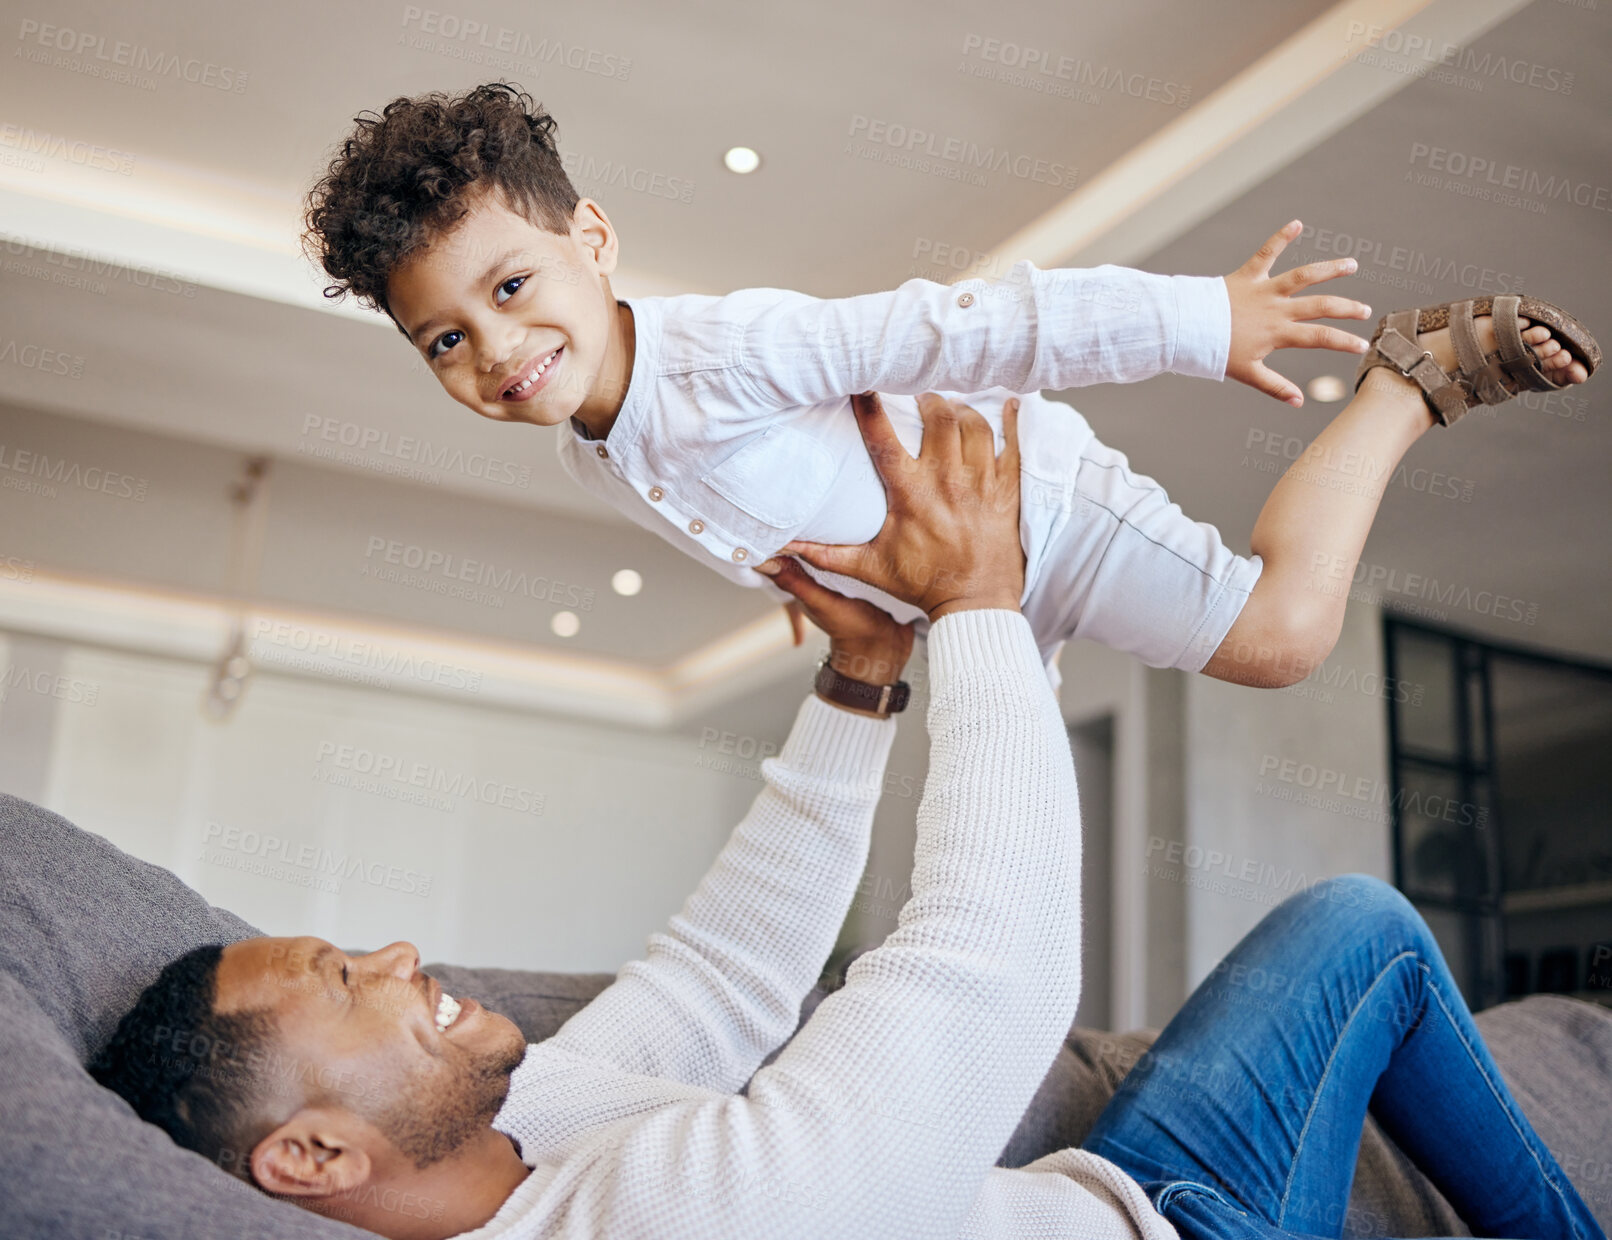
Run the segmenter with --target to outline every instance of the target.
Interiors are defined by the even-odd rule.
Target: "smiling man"
[[[468,999],[457,1001],[420,970],[418,950],[404,942],[353,957],[316,938],[257,938],[194,952],[174,963],[147,995],[184,996],[197,1020],[177,1036],[157,1040],[157,1053],[143,1059],[159,1086],[168,1085],[170,1104],[154,1118],[185,1144],[212,1155],[221,1165],[273,1194],[394,1236],[453,1234],[485,1220],[487,1201],[503,1201],[528,1172],[509,1140],[491,1126],[528,1047],[514,1023]],[[174,1077],[203,1062],[209,1071],[188,1081]],[[139,1064],[125,1059],[125,1079]]]

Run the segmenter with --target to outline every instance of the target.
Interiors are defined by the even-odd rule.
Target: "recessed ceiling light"
[[[557,635],[563,638],[575,636],[580,629],[580,618],[572,611],[560,611],[554,615],[551,621],[551,629]]]
[[[1325,403],[1333,403],[1343,399],[1348,394],[1348,388],[1344,381],[1336,375],[1320,375],[1311,380],[1307,387],[1308,394],[1314,400]]]
[[[759,154],[753,149],[742,146],[737,146],[728,150],[722,160],[729,171],[742,175],[748,174],[756,170],[761,162]]]
[[[611,584],[614,591],[620,595],[629,597],[637,595],[642,589],[642,577],[637,571],[630,569],[623,569],[618,571],[613,575]]]

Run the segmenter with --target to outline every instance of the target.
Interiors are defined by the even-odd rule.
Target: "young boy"
[[[1303,396],[1262,361],[1286,345],[1368,353],[1365,339],[1309,320],[1370,317],[1370,308],[1347,298],[1291,295],[1354,270],[1353,259],[1325,261],[1271,278],[1270,265],[1299,231],[1295,220],[1228,277],[1166,277],[1117,268],[1042,271],[1021,263],[1005,283],[909,281],[894,292],[827,301],[779,289],[617,301],[610,289],[619,239],[599,205],[578,197],[560,163],[552,118],[516,88],[495,83],[465,93],[394,100],[381,115],[363,115],[309,198],[308,239],[335,286],[388,313],[454,398],[485,418],[564,428],[558,449],[567,471],[588,490],[735,582],[762,585],[754,570],[791,544],[827,584],[912,620],[914,610],[837,572],[833,544],[864,543],[886,519],[885,493],[848,407],[849,395],[878,390],[903,445],[916,454],[921,425],[913,395],[936,389],[979,409],[1000,433],[1004,404],[1017,398],[1022,465],[1021,535],[1027,558],[1024,608],[1054,680],[1056,655],[1068,637],[1089,637],[1155,665],[1197,671],[1246,685],[1283,686],[1304,678],[1335,645],[1356,563],[1384,488],[1406,449],[1436,421],[1450,422],[1478,398],[1451,400],[1449,369],[1480,388],[1489,363],[1487,404],[1521,388],[1581,382],[1599,359],[1593,341],[1568,331],[1579,361],[1550,332],[1498,307],[1501,359],[1486,299],[1463,320],[1482,356],[1425,311],[1389,331],[1362,371],[1357,396],[1277,484],[1251,535],[1253,558],[1235,556],[1209,525],[1189,521],[1152,480],[1134,474],[1074,410],[1041,397],[1038,390],[1140,380],[1167,371],[1218,380],[1228,375],[1297,406]]]

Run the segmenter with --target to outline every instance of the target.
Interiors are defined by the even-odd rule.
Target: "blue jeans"
[[[1207,977],[1123,1082],[1082,1145],[1129,1173],[1186,1240],[1341,1236],[1367,1107],[1398,1147],[1420,1167],[1477,1235],[1554,1240],[1606,1240],[1605,1233],[1518,1108],[1481,1038],[1428,926],[1404,897],[1388,884],[1360,874],[1320,882],[1274,908]]]

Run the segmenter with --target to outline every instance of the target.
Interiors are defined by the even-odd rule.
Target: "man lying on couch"
[[[862,871],[893,722],[809,697],[755,804],[683,910],[609,988],[547,1041],[529,1047],[513,1024],[425,976],[409,943],[354,957],[314,938],[250,939],[188,953],[147,988],[92,1070],[174,1138],[271,1194],[392,1237],[816,1237],[920,1236],[1221,1237],[1310,1233],[1312,1217],[1342,1217],[1368,1098],[1384,1127],[1483,1235],[1605,1237],[1510,1096],[1424,923],[1391,887],[1360,875],[1327,881],[1279,906],[1235,948],[1158,1038],[1148,1072],[1132,1071],[1084,1144],[1013,1171],[993,1166],[1068,1031],[1080,993],[1080,837],[1074,773],[1061,718],[1019,603],[1024,577],[1013,416],[998,459],[990,426],[971,410],[926,397],[922,456],[907,458],[873,399],[857,401],[858,418],[888,491],[890,519],[867,548],[802,552],[862,578],[929,615],[931,760],[909,899],[895,933],[858,962],[793,1039],[799,1006],[829,953]],[[830,635],[837,668],[883,684],[897,679],[914,635],[868,604],[842,598],[783,560],[776,576]]]

